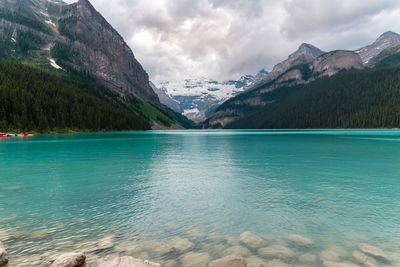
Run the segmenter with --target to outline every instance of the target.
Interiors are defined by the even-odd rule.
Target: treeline
[[[235,128],[324,128],[400,128],[400,67],[359,70],[353,70],[339,73],[332,77],[318,80],[303,87],[293,87],[293,92],[288,94],[288,88],[278,89],[270,94],[277,94],[282,91],[282,98],[276,100],[276,102],[248,118],[236,122],[228,127]]]
[[[73,82],[44,70],[39,69],[21,64],[4,61],[0,61],[0,131],[35,131],[39,132],[64,131],[70,130],[83,131],[124,130],[145,130],[150,128],[149,123],[137,115],[111,104],[100,98],[85,92]]]

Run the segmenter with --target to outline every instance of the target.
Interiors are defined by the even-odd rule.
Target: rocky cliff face
[[[362,60],[362,61],[365,65],[369,65],[371,59],[375,57],[381,53],[383,51],[389,48],[395,47],[400,45],[400,35],[396,33],[389,31],[384,33],[372,44],[367,46],[366,46],[355,51],[355,52],[359,54]]]
[[[0,5],[0,35],[3,28],[16,33],[21,32],[32,34],[40,39],[42,50],[48,50],[57,45],[66,50],[61,53],[65,56],[73,55],[73,61],[63,57],[63,61],[69,62],[73,68],[86,70],[99,78],[107,88],[121,96],[127,96],[133,94],[154,105],[161,107],[158,97],[150,86],[148,75],[141,65],[135,58],[133,52],[118,33],[94,8],[88,0],[80,0],[76,3],[70,5],[58,0],[1,0]],[[44,55],[51,62],[52,58]]]
[[[88,0],[79,0],[62,19],[65,24],[63,30],[66,35],[74,40],[73,49],[78,51],[80,56],[80,60],[85,66],[88,69],[102,80],[109,88],[123,96],[132,93],[153,104],[159,104],[158,98],[150,86],[149,81],[149,77],[141,65],[135,58],[133,53],[123,39],[101,15],[93,7]]]
[[[364,67],[362,61],[360,57],[357,53],[350,51],[334,51],[325,54],[319,57],[314,61],[310,67],[313,73],[318,77],[331,76],[342,70],[348,70],[353,68],[356,69],[361,69]]]

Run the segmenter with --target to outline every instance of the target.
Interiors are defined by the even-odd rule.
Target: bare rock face
[[[209,265],[209,267],[245,267],[245,263],[244,259],[240,256],[232,255],[230,255],[223,258],[212,261]]]
[[[153,104],[159,104],[158,97],[150,86],[148,75],[143,68],[140,63],[136,60],[132,51],[115,29],[95,10],[88,0],[80,0],[75,4],[71,5],[72,7],[68,13],[63,19],[65,23],[64,31],[73,42],[73,49],[78,53],[80,60],[85,66],[89,70],[102,80],[106,86],[121,95],[132,93],[145,100]]]
[[[50,266],[51,267],[80,267],[84,265],[85,263],[86,257],[84,254],[80,253],[65,253],[67,254],[63,254],[56,259]]]
[[[68,5],[62,1],[54,0],[50,1],[44,0],[4,0],[0,2],[0,8],[5,8],[10,11],[17,6],[21,6],[45,24],[47,24],[53,33],[39,31],[27,24],[19,24],[0,18],[0,36],[2,27],[19,32],[28,32],[40,38],[46,45],[44,49],[49,49],[55,45],[60,45],[69,50],[67,54],[73,54],[74,58],[78,58],[79,62],[70,62],[70,66],[79,70],[83,67],[102,82],[104,86],[121,96],[128,96],[133,94],[144,100],[157,106],[161,107],[158,97],[150,86],[148,75],[141,65],[136,59],[132,51],[120,35],[94,8],[88,0],[80,0],[76,3]]]
[[[8,256],[7,252],[4,247],[4,246],[0,241],[0,266],[6,265],[8,262]]]
[[[358,69],[362,69],[364,67],[362,62],[360,56],[354,52],[350,51],[335,51],[328,53],[321,56],[314,61],[312,65],[313,73],[318,74],[319,77],[326,76],[331,76],[342,70],[348,70],[352,68]]]

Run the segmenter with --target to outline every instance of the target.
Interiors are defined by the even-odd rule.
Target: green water
[[[186,238],[194,244],[189,251],[208,252],[211,260],[224,256],[228,248],[237,245],[246,247],[237,240],[243,231],[251,231],[266,240],[266,245],[283,244],[296,252],[296,257],[281,260],[293,265],[300,264],[299,255],[309,253],[317,256],[317,260],[307,266],[323,266],[322,251],[335,247],[343,253],[338,261],[357,263],[351,255],[362,242],[382,248],[391,261],[378,262],[379,266],[400,266],[400,130],[340,131],[191,131],[47,135],[34,136],[27,139],[14,138],[0,141],[0,238],[10,254],[10,266],[42,260],[51,252],[75,251],[94,246],[105,235],[115,235],[115,247],[109,250],[88,252],[89,267],[100,257],[112,253],[146,257],[159,262],[179,265],[184,253],[161,253],[154,250],[155,244],[168,244],[175,237]],[[310,248],[298,248],[284,238],[290,234],[299,234],[312,240],[315,244]],[[130,244],[142,247],[130,252],[127,248]],[[255,250],[251,250],[244,258],[259,254]]]

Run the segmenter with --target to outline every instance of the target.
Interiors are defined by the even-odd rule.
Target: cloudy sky
[[[389,30],[400,32],[400,0],[219,0],[90,0],[95,7],[121,34],[133,50],[134,54],[148,72],[152,80],[157,83],[168,80],[177,81],[190,78],[207,77],[219,80],[237,78],[244,74],[254,74],[263,68],[269,70],[278,62],[284,59],[303,42],[311,43],[325,51],[337,49],[356,49],[372,42],[382,33]]]

